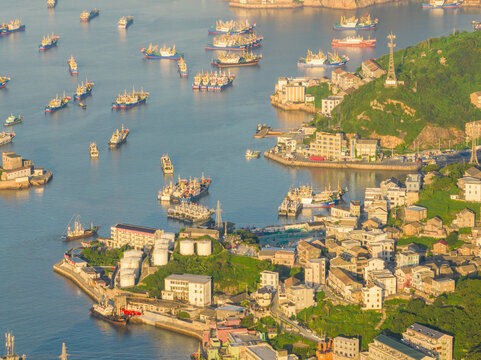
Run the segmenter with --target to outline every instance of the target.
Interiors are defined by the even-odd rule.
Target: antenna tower
[[[393,53],[396,46],[395,42],[394,44],[394,39],[396,39],[396,36],[392,34],[392,31],[387,37],[389,40],[388,46],[390,50],[389,57],[389,64],[387,76],[385,83],[385,86],[394,87],[398,86],[397,85],[397,80],[395,72],[394,61],[394,57]]]

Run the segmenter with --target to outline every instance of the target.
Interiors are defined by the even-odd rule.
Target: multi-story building
[[[369,349],[368,352],[364,352],[360,353],[360,360],[435,360],[435,358],[424,354],[394,339],[384,335],[379,335],[368,345]]]
[[[395,277],[389,270],[386,269],[382,270],[375,270],[370,272],[368,277],[368,281],[380,287],[384,290],[384,295],[387,296],[395,294],[397,291],[397,281]]]
[[[453,356],[453,337],[449,335],[420,324],[414,323],[404,332],[402,341],[406,344],[430,356],[439,360],[452,360]]]
[[[322,249],[319,247],[304,240],[302,240],[298,242],[296,249],[297,253],[297,257],[298,263],[302,266],[306,266],[307,261],[310,259],[314,259],[319,258],[322,253]]]
[[[2,166],[1,181],[14,180],[24,178],[26,179],[32,176],[43,175],[44,173],[43,168],[34,168],[34,163],[30,160],[24,159],[19,155],[18,155],[13,152],[2,152]]]
[[[385,267],[385,262],[383,259],[377,258],[369,258],[366,265],[364,268],[363,278],[367,283],[369,276],[370,271],[383,270]]]
[[[331,113],[333,109],[343,101],[343,97],[341,96],[328,96],[330,97],[323,98],[321,101],[321,111],[322,115],[327,116],[331,116]]]
[[[349,338],[341,336],[338,336],[333,339],[333,355],[334,355],[333,359],[358,359],[359,356],[360,346],[359,338]]]
[[[421,188],[422,177],[421,174],[408,174],[405,183],[407,191],[409,191],[418,192]]]
[[[330,160],[337,160],[341,159],[343,154],[344,133],[331,133],[319,131],[316,134],[316,139],[310,143],[309,152],[312,155],[321,156],[326,158]]]
[[[366,287],[362,287],[362,310],[378,310],[382,309],[383,305],[383,289],[377,285],[371,284]]]
[[[189,304],[197,306],[207,306],[211,304],[212,300],[212,279],[210,276],[187,274],[171,274],[165,278],[165,289],[162,293],[162,297],[168,298],[172,298],[188,302]]]
[[[365,159],[372,161],[376,160],[379,147],[379,140],[375,139],[361,139],[357,136],[352,136],[350,140],[350,154],[352,159],[360,158]]]
[[[154,246],[156,240],[161,239],[162,235],[164,231],[160,229],[126,224],[117,224],[111,227],[111,239],[102,239],[102,241],[107,247],[118,248],[127,245],[139,250],[144,248],[146,246]]]
[[[366,245],[369,251],[373,257],[380,258],[388,262],[394,261],[395,247],[395,240],[391,239],[387,239],[383,240],[370,242]]]
[[[386,198],[388,201],[389,208],[392,209],[395,207],[400,207],[405,205],[406,203],[406,196],[407,192],[405,188],[397,187],[393,187],[386,190]]]
[[[378,78],[384,74],[385,74],[385,69],[384,71],[378,63],[377,63],[375,59],[368,59],[363,62],[361,66],[362,75],[366,78],[372,78],[370,79]]]
[[[464,185],[464,197],[466,201],[481,202],[481,180],[473,178],[471,179],[465,180]]]
[[[425,219],[427,216],[427,208],[419,206],[412,206],[405,208],[404,220],[407,222],[411,222],[418,221]]]
[[[420,258],[419,254],[411,250],[408,249],[396,254],[396,259],[397,267],[402,267],[419,265]]]
[[[279,285],[279,274],[280,273],[266,270],[260,273],[260,287],[268,287],[272,289],[277,289]]]
[[[294,266],[295,262],[295,253],[294,251],[286,250],[280,250],[275,252],[274,257],[271,262],[274,264],[284,265],[290,267]]]
[[[344,270],[339,268],[335,268],[331,267],[329,271],[327,282],[331,289],[332,289],[339,294],[344,298],[348,300],[354,300],[353,292],[362,288],[362,284],[354,279],[348,272]]]
[[[455,225],[459,228],[463,228],[474,227],[475,223],[476,213],[470,209],[466,208],[456,214],[456,218],[453,220],[452,224]]]
[[[285,290],[288,301],[292,302],[295,306],[296,312],[311,306],[315,306],[314,297],[314,289],[308,287],[302,284],[298,284],[300,285],[295,285],[290,287]]]
[[[305,269],[305,284],[311,287],[316,288],[326,283],[327,270],[328,262],[327,258],[318,258],[316,259],[311,259],[307,261]]]

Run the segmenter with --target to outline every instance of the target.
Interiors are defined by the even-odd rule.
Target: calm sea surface
[[[30,359],[51,359],[59,355],[62,341],[66,342],[73,359],[186,359],[197,347],[197,340],[145,326],[135,326],[123,331],[89,317],[90,300],[70,282],[52,273],[52,266],[71,245],[58,240],[73,213],[80,214],[86,224],[93,220],[102,226],[101,235],[107,236],[111,225],[121,222],[178,230],[179,224],[166,221],[166,209],[155,200],[157,191],[164,181],[160,168],[159,156],[167,152],[171,155],[177,176],[200,176],[202,172],[213,178],[210,195],[202,201],[213,208],[220,199],[224,218],[239,225],[265,225],[278,223],[276,208],[291,185],[310,184],[322,189],[329,184],[350,188],[345,200],[360,199],[364,189],[393,174],[380,172],[290,169],[262,159],[247,161],[244,156],[246,148],[265,150],[273,146],[275,139],[254,140],[252,136],[258,123],[266,123],[276,128],[295,127],[307,119],[306,115],[278,112],[268,102],[278,76],[325,76],[328,70],[297,70],[296,59],[305,54],[307,48],[329,50],[332,36],[331,25],[342,11],[321,9],[279,10],[275,11],[230,9],[225,1],[217,0],[82,1],[60,0],[55,10],[47,10],[45,0],[5,0],[1,2],[0,22],[20,17],[27,31],[0,38],[0,73],[13,77],[7,88],[0,90],[0,118],[2,122],[11,112],[25,115],[24,123],[15,127],[16,137],[13,144],[2,147],[0,151],[14,151],[54,172],[54,178],[47,186],[24,191],[0,193],[0,332],[10,330],[15,334],[18,353],[27,353]],[[206,30],[219,19],[237,18],[245,18],[257,23],[257,30],[265,39],[259,51],[264,56],[259,67],[232,70],[237,76],[234,86],[221,93],[197,93],[190,90],[194,72],[207,70],[213,53],[203,49],[210,40]],[[348,70],[356,69],[362,60],[387,53],[386,34],[392,30],[397,36],[398,49],[409,46],[431,36],[446,35],[456,30],[470,30],[471,20],[481,18],[479,10],[422,11],[419,4],[387,5],[368,10],[381,20],[377,30],[370,35],[379,38],[376,49],[354,49],[345,51],[351,59]],[[191,76],[180,80],[174,61],[144,60],[138,49],[151,43],[174,43],[184,54]],[[58,93],[73,94],[77,80],[95,80],[94,95],[86,100],[87,109],[83,110],[73,103],[54,114],[45,115],[42,108]],[[118,93],[133,87],[151,92],[147,104],[128,111],[111,111],[110,105]],[[131,131],[127,144],[115,151],[109,151],[106,145],[113,131],[124,123]],[[41,54],[37,51],[42,36],[53,32],[60,36],[59,46]],[[100,16],[86,25],[79,22],[80,11],[96,7],[100,9]],[[116,22],[123,15],[133,15],[136,22],[126,31],[118,31]],[[65,62],[71,54],[78,60],[80,72],[78,76],[70,76]],[[91,162],[87,151],[92,140],[100,146],[100,160]],[[303,213],[301,219],[310,217],[312,213]]]

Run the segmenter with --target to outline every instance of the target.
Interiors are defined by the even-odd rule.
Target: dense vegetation
[[[118,249],[102,249],[99,244],[83,249],[82,254],[82,258],[87,261],[89,265],[94,266],[116,266],[119,261],[123,256],[123,252],[129,249],[128,245]]]
[[[323,83],[319,83],[321,84],[315,86],[311,86],[306,89],[306,94],[309,94],[314,96],[315,100],[315,107],[319,109],[321,108],[322,103],[322,99],[327,97],[331,95],[332,94],[330,90],[329,89],[329,85],[325,82]]]
[[[444,128],[453,127],[463,130],[466,122],[477,120],[481,117],[481,111],[470,103],[470,93],[481,90],[481,57],[478,52],[481,45],[481,32],[469,33],[463,32],[445,37],[429,39],[417,45],[395,52],[394,56],[397,78],[405,83],[395,88],[384,88],[385,75],[356,90],[339,105],[339,115],[333,110],[333,116],[341,120],[341,126],[344,131],[369,136],[374,130],[377,134],[397,136],[404,139],[405,144],[411,144],[426,125],[438,126]],[[385,70],[388,66],[388,54],[377,60]],[[371,104],[375,99],[384,109],[374,109]],[[394,100],[402,103],[388,102]]]

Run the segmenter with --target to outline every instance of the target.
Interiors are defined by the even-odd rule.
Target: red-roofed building
[[[443,239],[440,240],[433,244],[433,254],[438,255],[447,254],[448,250],[448,246],[447,242]]]

